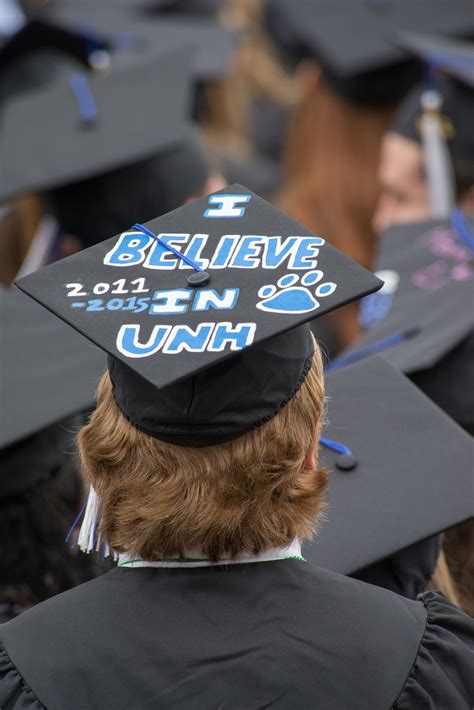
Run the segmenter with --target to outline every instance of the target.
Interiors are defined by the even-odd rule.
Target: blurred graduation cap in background
[[[117,404],[130,422],[140,430],[171,443],[192,446],[213,445],[239,436],[274,415],[298,389],[310,365],[313,347],[308,321],[379,288],[380,280],[239,184],[213,194],[196,200],[142,226],[132,224],[130,230],[17,281],[19,287],[109,354],[109,367]]]
[[[224,0],[134,0],[134,4],[139,8],[151,12],[156,12],[174,14],[211,18],[216,16],[218,12],[224,4]]]
[[[37,19],[24,22],[17,30],[9,35],[0,45],[0,103],[22,92],[36,88],[61,76],[64,72],[82,67],[92,70],[103,70],[108,68],[110,61],[109,54],[110,46],[105,36],[75,30],[47,21]]]
[[[2,324],[0,339],[0,391],[0,499],[24,494],[38,483],[52,476],[65,451],[73,451],[71,430],[64,422],[79,413],[92,408],[95,398],[95,390],[106,363],[102,352],[89,344],[76,333],[19,291],[0,289],[0,320]]]
[[[219,80],[229,72],[232,65],[233,55],[239,36],[237,32],[226,29],[215,20],[207,16],[180,14],[147,14],[140,11],[141,4],[120,2],[116,4],[85,0],[73,0],[44,10],[44,17],[69,26],[72,30],[81,31],[91,35],[107,36],[113,50],[113,67],[141,59],[145,56],[164,51],[177,44],[194,46],[195,56],[191,68],[193,78],[198,82],[207,82]]]
[[[0,75],[16,62],[24,57],[44,51],[54,51],[59,52],[65,56],[75,59],[86,68],[97,69],[105,68],[106,59],[110,46],[106,36],[102,36],[81,32],[40,19],[35,19],[27,22],[16,32],[10,36],[0,49]]]
[[[400,45],[408,52],[424,61],[427,67],[425,83],[415,88],[401,105],[391,130],[423,146],[425,167],[428,182],[432,215],[440,217],[446,216],[460,193],[474,184],[474,137],[472,129],[474,118],[474,41],[468,42],[449,40],[440,36],[409,33],[402,33],[399,39]]]
[[[362,303],[362,323],[370,329],[330,365],[330,370],[339,369],[377,352],[386,360],[404,372],[464,428],[474,434],[474,409],[470,384],[474,379],[473,295],[474,291],[474,233],[472,223],[457,209],[452,220],[431,220],[427,222],[393,226],[382,236],[380,252],[376,262],[377,273],[388,286]]]
[[[338,93],[350,100],[371,103],[399,100],[422,76],[422,64],[412,58],[408,58],[396,43],[398,31],[422,31],[428,33],[438,32],[448,36],[474,36],[474,17],[471,0],[453,0],[448,3],[443,0],[399,0],[395,2],[378,0],[270,0],[267,9],[267,26],[273,38],[287,56],[294,62],[310,58],[319,62],[326,77]]]
[[[413,596],[424,589],[433,571],[437,554],[431,554],[431,539],[439,533],[474,517],[474,481],[472,467],[474,448],[472,439],[401,373],[380,357],[374,357],[327,376],[328,424],[323,430],[320,451],[320,463],[330,469],[327,517],[314,541],[303,546],[303,555],[308,561],[344,574],[355,575]],[[404,557],[406,549],[411,553]]]
[[[41,192],[128,165],[132,165],[179,144],[186,135],[191,51],[178,46],[149,60],[103,77],[90,77],[80,73],[73,74],[69,79],[17,98],[5,107],[0,134],[2,159],[0,169],[0,200],[31,191]]]

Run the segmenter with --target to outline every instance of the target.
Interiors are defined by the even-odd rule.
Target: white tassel
[[[99,512],[99,500],[95,490],[91,485],[86,508],[78,539],[78,544],[81,550],[85,552],[90,553],[98,550],[98,536]]]
[[[102,546],[104,557],[110,557],[117,559],[118,557],[116,553],[110,549],[108,545],[104,543],[102,545],[99,531],[100,511],[100,501],[95,489],[91,485],[83,520],[78,538],[78,545],[83,552],[89,553],[98,552]]]
[[[449,152],[444,135],[441,114],[442,96],[436,91],[424,91],[421,97],[423,113],[420,124],[420,128],[423,144],[425,167],[428,182],[431,213],[434,218],[446,218],[454,204],[455,197],[454,176]]]

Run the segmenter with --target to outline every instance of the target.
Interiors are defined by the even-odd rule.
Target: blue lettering
[[[233,309],[237,302],[239,294],[239,288],[226,288],[221,296],[215,289],[202,289],[197,292],[193,305],[192,310],[197,311],[205,311],[211,308],[222,310],[226,310]]]
[[[208,269],[208,259],[201,258],[202,251],[208,240],[208,234],[195,234],[192,238],[190,243],[184,253],[187,257],[204,270]],[[182,260],[180,262],[179,268],[184,269],[189,269],[193,267],[188,265]]]
[[[245,212],[245,208],[235,206],[241,203],[248,203],[251,199],[251,195],[240,195],[222,194],[220,195],[213,195],[209,197],[208,204],[213,205],[219,205],[219,207],[209,208],[203,213],[203,216],[209,218],[229,218],[242,217]]]
[[[282,236],[273,236],[265,239],[264,246],[263,267],[273,269],[279,267],[292,251],[295,245],[298,241],[298,237],[294,236],[285,239],[282,246]]]
[[[157,269],[172,269],[176,268],[178,258],[170,251],[166,249],[163,245],[156,241],[153,249],[151,249],[144,263],[144,268]],[[157,235],[165,244],[169,244],[176,248],[181,243],[186,243],[190,235],[188,234],[179,233],[175,234],[161,234]]]
[[[188,289],[175,289],[171,290],[166,290],[156,291],[154,294],[152,303],[150,307],[149,314],[154,315],[174,314],[185,313],[188,309],[188,304],[182,304],[181,301],[188,301],[194,293],[194,290]],[[154,301],[162,301],[162,303],[155,303]]]
[[[246,236],[242,238],[230,262],[229,267],[234,268],[257,268],[260,260],[258,257],[261,250],[262,241],[262,237],[253,235],[251,236]]]
[[[205,350],[214,327],[214,323],[200,323],[195,331],[186,325],[175,326],[172,331],[163,348],[163,352],[173,354],[178,353],[184,350],[191,352],[201,352]]]
[[[149,245],[153,241],[151,237],[139,232],[126,232],[120,236],[117,242],[114,246],[105,256],[103,262],[106,265],[122,267],[141,264],[145,257],[145,252]]]
[[[143,343],[139,342],[140,325],[135,324],[121,325],[117,335],[116,344],[118,351],[127,357],[132,358],[141,358],[150,356],[158,352],[171,329],[169,325],[163,326],[157,325],[153,327],[151,334],[147,341]]]
[[[226,268],[237,244],[240,238],[240,235],[225,235],[220,239],[209,266],[210,269]]]
[[[299,237],[296,251],[293,250],[289,260],[288,267],[291,269],[314,269],[317,265],[317,260],[316,258],[319,253],[319,248],[317,247],[324,245],[325,241],[319,237]]]
[[[256,328],[256,323],[241,323],[233,327],[231,322],[223,322],[216,325],[213,337],[208,349],[208,351],[223,351],[228,343],[232,351],[237,351],[243,349],[252,343],[254,339]]]

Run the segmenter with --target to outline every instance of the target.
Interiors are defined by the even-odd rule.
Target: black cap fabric
[[[95,398],[95,389],[106,364],[103,352],[89,344],[75,332],[19,291],[1,289],[0,294],[0,449],[4,449],[20,442],[63,419],[92,406]]]
[[[314,542],[303,545],[303,554],[308,561],[344,574],[352,574],[405,548],[441,532],[474,516],[473,440],[404,376],[381,358],[375,357],[327,376],[328,421],[322,436],[350,448],[351,454],[342,454],[326,446],[320,446],[320,463],[330,469],[327,518]]]
[[[203,17],[168,14],[148,14],[141,12],[134,5],[102,3],[95,0],[90,2],[71,0],[45,12],[45,17],[52,18],[76,31],[81,31],[94,36],[107,36],[112,50],[112,68],[133,63],[143,58],[169,49],[177,45],[191,45],[196,53],[191,68],[193,78],[198,81],[210,81],[219,80],[231,70],[234,52],[239,39],[239,34],[223,27],[214,20]]]
[[[372,2],[365,0],[270,0],[268,8],[268,22],[270,31],[276,40],[296,60],[313,56],[319,61],[327,77],[341,94],[351,100],[373,102],[398,100],[421,77],[420,66],[416,61],[408,60],[396,43],[397,33],[402,30],[421,31],[429,33],[440,32],[445,35],[468,36],[474,32],[474,17],[471,0],[456,0],[448,3],[443,0],[401,0],[394,2]]]
[[[469,384],[474,376],[473,300],[474,294],[474,239],[468,240],[472,225],[460,212],[454,211],[452,220],[438,220],[391,227],[382,237],[376,272],[386,284],[379,294],[364,301],[361,309],[363,324],[371,326],[364,335],[336,360],[332,367],[340,367],[366,356],[378,350],[383,358],[410,376],[465,428],[474,430],[474,409]]]
[[[474,42],[449,39],[439,35],[434,36],[426,34],[409,33],[405,32],[400,35],[399,44],[409,52],[417,56],[434,69],[438,68],[443,70],[451,76],[474,88]]]
[[[146,221],[158,214],[163,214],[184,204],[188,199],[204,193],[207,180],[211,172],[211,165],[197,131],[189,127],[183,140],[176,146],[144,160],[52,190],[47,193],[48,211],[54,216],[64,233],[73,235],[80,240],[82,246],[87,247],[109,238],[110,234],[115,234],[128,228],[139,216]]]
[[[436,88],[442,99],[441,111],[446,135],[446,144],[456,169],[462,173],[470,166],[470,172],[474,171],[474,138],[472,127],[474,116],[474,42],[456,42],[437,37],[409,34],[402,34],[400,44],[413,54],[423,59],[432,68],[440,70],[436,77]],[[402,103],[396,116],[391,130],[419,143],[421,142],[420,119],[422,114],[421,97],[426,88],[424,84],[414,88]]]
[[[73,58],[88,69],[96,66],[94,59],[100,53],[108,52],[110,45],[105,36],[101,36],[77,31],[44,20],[36,19],[26,23],[1,46],[0,53],[0,78],[11,65],[28,55],[37,54],[42,51],[56,51],[67,57]]]
[[[309,368],[313,352],[308,321],[379,288],[382,282],[241,185],[235,185],[190,203],[141,227],[135,228],[19,280],[18,286],[107,352],[116,401],[124,414],[136,427],[153,436],[182,445],[203,446],[237,437],[271,417],[294,395]]]
[[[224,4],[224,0],[137,0],[136,4],[138,8],[154,12],[168,13],[175,14],[181,14],[191,16],[205,17],[210,18],[216,16],[218,12]]]
[[[140,160],[178,143],[185,133],[188,104],[190,53],[187,49],[178,48],[159,55],[154,59],[118,70],[105,77],[92,77],[81,74],[73,74],[70,80],[12,100],[5,108],[0,133],[0,201],[20,193],[42,191],[93,176]]]

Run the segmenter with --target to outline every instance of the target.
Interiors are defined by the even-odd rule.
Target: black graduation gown
[[[294,560],[192,569],[115,569],[105,575],[43,603],[0,627],[0,707],[4,710],[136,710],[176,708],[247,710],[257,708],[339,710],[471,709],[474,701],[474,622],[436,593],[426,593],[416,603],[379,588]]]
[[[380,561],[362,569],[351,575],[356,579],[388,589],[410,599],[414,599],[425,590],[434,573],[441,548],[442,536],[436,535],[406,548]]]

